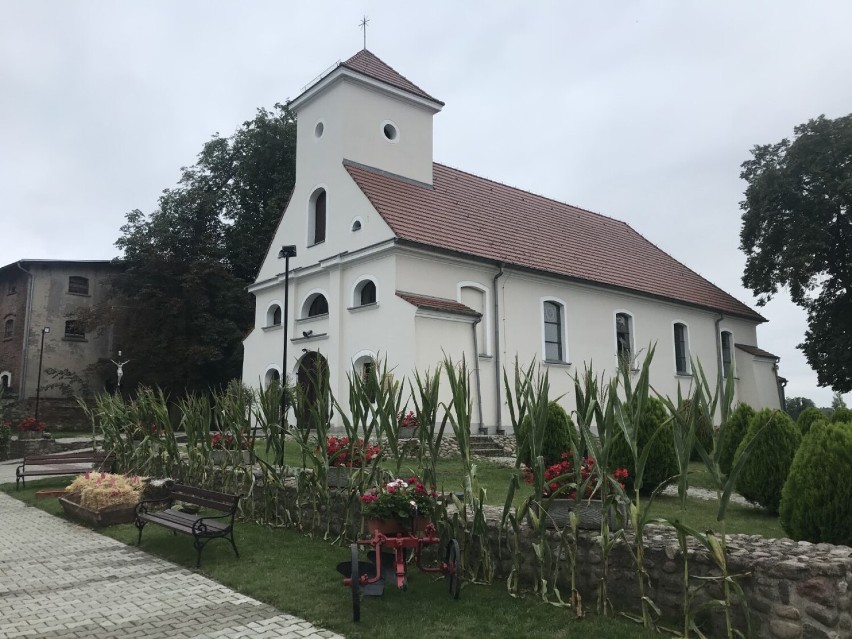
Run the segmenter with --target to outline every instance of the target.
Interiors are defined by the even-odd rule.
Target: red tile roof
[[[383,82],[418,96],[443,105],[444,103],[431,96],[385,63],[368,50],[364,49],[339,65],[349,69]]]
[[[667,254],[623,222],[438,164],[433,165],[433,187],[349,161],[343,161],[349,174],[396,235],[403,240],[581,281],[638,292],[760,321],[767,321],[762,316]]]
[[[439,311],[476,317],[481,317],[480,313],[469,307],[454,300],[443,298],[439,298],[401,291],[396,291],[396,295],[411,304],[419,308]]]
[[[737,343],[735,346],[741,350],[754,356],[767,358],[774,359],[780,359],[779,357],[760,348],[759,347]]]

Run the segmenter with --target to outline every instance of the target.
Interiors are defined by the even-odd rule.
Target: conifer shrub
[[[691,459],[694,461],[700,461],[701,457],[698,451],[698,445],[700,443],[708,454],[712,453],[714,436],[714,428],[712,422],[706,418],[703,412],[698,414],[695,424],[695,436],[696,444],[691,453]],[[687,413],[691,410],[691,400],[686,400],[681,404],[680,411]]]
[[[748,431],[737,449],[734,459],[734,466],[746,447],[753,439],[757,440],[737,479],[737,491],[748,500],[761,506],[773,514],[777,514],[781,499],[781,494],[796,452],[801,442],[801,435],[797,426],[785,412],[767,408],[756,413],[750,421]]]
[[[852,422],[852,410],[847,407],[843,406],[834,410],[831,418],[831,422],[836,423],[841,423]]]
[[[720,469],[725,475],[729,475],[733,466],[733,461],[738,447],[748,431],[750,421],[755,414],[754,409],[748,404],[740,403],[731,414],[727,422],[720,432],[719,440],[721,449],[719,460]]]
[[[662,425],[662,430],[654,440],[645,468],[642,485],[639,489],[643,493],[650,493],[662,482],[678,474],[677,457],[671,431],[672,427],[665,405],[655,398],[649,397],[644,407],[638,430],[638,448],[640,455],[643,448],[657,429]],[[630,450],[619,429],[611,449],[609,461],[612,469],[624,467],[628,469],[629,476],[625,482],[625,489],[629,491],[633,490],[636,471]]]
[[[572,447],[572,441],[578,441],[576,427],[567,412],[555,401],[550,401],[548,408],[548,420],[544,435],[541,454],[544,460],[545,467],[555,464],[561,460],[562,453],[569,451]],[[516,436],[521,461],[528,466],[532,466],[531,452],[527,441],[531,428],[531,420],[528,414],[521,423]]]
[[[808,407],[800,413],[796,422],[803,436],[808,434],[813,424],[818,421],[828,421],[821,409],[814,407]]]
[[[780,522],[786,533],[793,539],[846,545],[852,545],[852,484],[849,480],[849,470],[852,466],[852,422],[832,422],[816,421],[796,453],[787,481],[783,488],[780,512]]]

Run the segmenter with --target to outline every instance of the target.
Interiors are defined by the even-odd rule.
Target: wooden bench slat
[[[137,507],[136,526],[139,530],[137,545],[141,544],[142,530],[147,523],[152,523],[173,531],[194,536],[197,555],[197,567],[199,567],[201,554],[204,545],[211,539],[221,537],[229,540],[237,557],[240,557],[233,536],[234,519],[241,496],[180,484],[174,484],[169,489],[168,503],[173,504],[175,500],[224,513],[224,517],[189,513],[171,508],[161,511],[148,511],[146,503],[160,503],[164,500],[155,500],[143,501]],[[199,527],[192,527],[201,520]]]
[[[90,471],[99,472],[105,470],[111,470],[116,458],[112,453],[85,451],[65,454],[43,455],[37,455],[25,456],[21,465],[16,468],[16,486],[20,486],[21,481],[25,482],[26,477],[59,476],[84,473]]]

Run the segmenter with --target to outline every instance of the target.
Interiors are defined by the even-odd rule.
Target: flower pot
[[[112,506],[94,510],[79,505],[80,494],[73,493],[58,499],[65,513],[70,517],[96,527],[100,527],[135,522],[136,504]]]
[[[223,466],[228,465],[232,466],[243,465],[248,465],[251,460],[251,451],[247,450],[229,450],[215,449],[211,451],[211,459],[213,464],[217,466]]]
[[[367,517],[367,529],[372,533],[377,532],[389,536],[400,534],[404,535],[409,533],[409,527],[398,519],[384,519]]]
[[[603,514],[601,501],[594,499],[583,499],[578,502],[573,499],[561,499],[557,498],[545,503],[544,523],[546,528],[563,528],[569,525],[569,513],[574,511],[577,517],[577,525],[579,529],[588,530],[600,530]],[[622,528],[615,513],[616,507],[624,513],[623,507],[614,505],[607,510],[608,520],[610,530],[616,530]],[[622,517],[622,521],[626,521],[626,517]]]
[[[398,431],[398,439],[411,439],[416,437],[416,427],[412,426],[401,426]]]
[[[328,469],[327,484],[329,488],[345,488],[349,486],[350,479],[358,470],[357,468],[353,468],[342,466],[333,466]]]

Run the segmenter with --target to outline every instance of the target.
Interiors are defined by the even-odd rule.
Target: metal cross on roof
[[[359,26],[363,32],[363,47],[366,51],[366,33],[367,27],[370,21],[366,15],[364,15],[361,22],[360,21]]]

